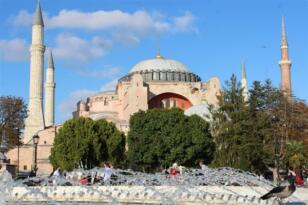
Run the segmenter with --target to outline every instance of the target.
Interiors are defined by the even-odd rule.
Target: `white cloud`
[[[51,16],[44,12],[44,21],[46,29],[57,29],[57,32],[63,32],[56,36],[55,45],[53,51],[56,58],[61,59],[79,61],[86,61],[104,56],[111,48],[113,43],[118,43],[127,46],[136,46],[144,36],[159,32],[181,32],[194,31],[193,25],[195,18],[189,11],[180,16],[168,16],[158,12],[150,12],[143,10],[138,10],[134,12],[127,12],[119,10],[113,10],[109,11],[101,10],[90,12],[85,12],[77,10],[61,10],[57,15]],[[9,22],[16,27],[27,26],[31,26],[32,16],[34,15],[25,10],[21,10],[17,15],[9,18]],[[74,28],[76,30],[90,30],[95,36],[90,39],[84,39],[74,34],[63,33],[68,31],[73,32]],[[13,59],[25,59],[25,50],[23,45],[23,48],[13,53],[22,54],[22,58],[11,56],[5,58]],[[108,39],[97,35],[100,31],[104,31],[104,35],[109,37]]]
[[[180,31],[184,31],[195,30],[194,26],[193,28],[193,23],[195,19],[195,15],[194,17],[190,12],[186,12],[185,15],[177,17],[174,18],[174,20],[175,30]]]
[[[51,28],[62,28],[81,29],[98,30],[119,29],[123,29],[133,31],[138,33],[142,33],[149,30],[155,30],[162,31],[170,28],[169,23],[158,19],[156,19],[147,12],[142,10],[137,11],[133,13],[124,12],[119,10],[106,11],[102,10],[91,12],[84,12],[76,10],[61,10],[58,15],[50,18],[46,22],[47,26]]]
[[[18,11],[20,12],[15,16],[10,17],[9,22],[10,22],[15,26],[17,27],[22,26],[28,26],[32,24],[33,18],[33,14],[28,12],[29,11],[24,10],[20,10],[22,11]]]
[[[52,49],[54,54],[57,58],[65,59],[78,60],[84,61],[93,59],[95,58],[104,56],[109,48],[111,47],[111,42],[101,37],[97,36],[94,37],[90,40],[85,40],[71,34],[59,34],[56,39],[56,44],[54,48]]]
[[[118,80],[116,79],[113,80],[101,86],[100,91],[106,91],[115,90],[116,86],[118,82]]]
[[[142,35],[153,32],[174,31],[189,31],[195,19],[195,18],[190,12],[186,12],[183,16],[168,16],[164,15],[159,12],[150,12],[143,10],[138,10],[134,12],[127,12],[119,10],[111,10],[109,11],[101,10],[90,12],[85,12],[77,10],[67,10],[63,9],[56,16],[50,16],[44,12],[44,22],[47,29],[57,28],[68,29],[76,29],[99,30],[105,30],[117,32],[125,31],[127,33]],[[13,26],[31,26],[33,14],[21,9],[17,15],[10,18],[9,21]]]
[[[24,61],[28,59],[29,57],[29,46],[24,39],[16,38],[15,39],[7,40],[0,40],[0,59],[2,59],[8,61]]]
[[[98,92],[96,91],[84,89],[80,89],[82,90],[78,90],[71,92],[67,98],[61,102],[59,104],[58,108],[61,120],[66,120],[70,118],[72,118],[72,112],[76,110],[77,102],[80,100],[86,100],[86,98]]]
[[[117,76],[120,72],[120,69],[117,67],[106,67],[99,70],[89,70],[83,69],[78,72],[78,74],[83,76],[95,78],[100,78],[113,77]]]

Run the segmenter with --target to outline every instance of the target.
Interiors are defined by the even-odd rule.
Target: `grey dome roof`
[[[182,63],[178,61],[170,59],[167,59],[159,55],[157,55],[156,58],[144,60],[136,64],[130,71],[131,72],[129,73],[138,72],[149,70],[163,71],[163,70],[167,71],[167,70],[171,71],[182,72],[190,72],[190,70]]]
[[[209,110],[209,108],[208,104],[204,103],[205,104],[201,104],[193,106],[188,109],[184,112],[185,115],[190,116],[195,114],[199,116],[205,120],[207,121],[211,121],[212,120],[212,116]]]

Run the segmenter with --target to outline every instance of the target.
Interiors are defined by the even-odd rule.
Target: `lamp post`
[[[36,175],[37,167],[37,148],[39,141],[39,137],[37,134],[33,136],[34,151],[34,171]]]

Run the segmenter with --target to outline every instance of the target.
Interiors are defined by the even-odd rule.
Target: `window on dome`
[[[174,79],[175,81],[179,81],[179,73],[175,72],[177,73],[174,73]]]
[[[167,79],[168,81],[172,81],[172,73],[168,71],[167,74]]]

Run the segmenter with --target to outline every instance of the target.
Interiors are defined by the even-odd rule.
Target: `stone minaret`
[[[281,50],[281,59],[279,62],[280,67],[281,71],[281,89],[284,93],[286,96],[291,97],[292,90],[291,87],[291,77],[290,73],[291,65],[291,61],[289,60],[288,51],[288,45],[286,33],[284,17],[282,17],[282,23]]]
[[[46,71],[45,91],[45,105],[44,109],[45,125],[46,127],[53,126],[54,124],[54,110],[55,94],[55,90],[54,71],[54,64],[53,60],[52,51],[50,50],[49,54],[48,63]]]
[[[242,94],[244,98],[244,101],[247,102],[248,100],[248,90],[247,86],[246,71],[245,64],[243,61],[242,66],[242,77],[241,82],[242,90]]]
[[[24,144],[31,140],[34,135],[45,127],[44,123],[43,108],[43,78],[44,70],[43,72],[44,60],[44,53],[45,49],[44,42],[44,26],[41,9],[39,2],[38,2],[36,10],[34,15],[32,29],[32,43],[30,49],[30,88],[29,97],[28,112],[28,116],[25,123]]]

